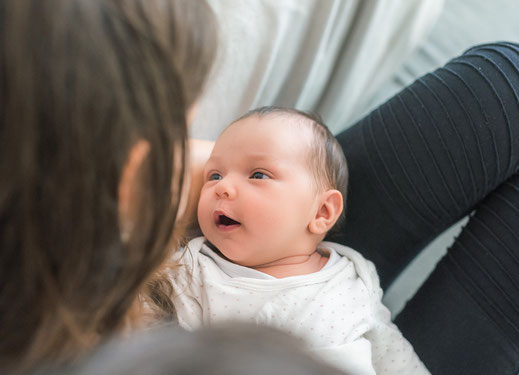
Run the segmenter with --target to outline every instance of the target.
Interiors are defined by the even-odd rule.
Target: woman
[[[175,313],[167,296],[168,284],[156,272],[168,256],[177,234],[173,229],[177,217],[186,162],[186,114],[196,101],[208,73],[215,51],[215,24],[209,8],[201,1],[126,0],[122,1],[80,0],[6,0],[0,2],[0,87],[1,92],[0,211],[0,312],[0,366],[21,365],[24,369],[42,361],[60,361],[72,358],[95,345],[102,338],[142,323],[143,313],[170,319]]]
[[[167,319],[174,315],[167,284],[159,272],[176,240],[180,227],[173,228],[179,209],[185,164],[186,134],[185,118],[199,94],[213,58],[215,41],[211,18],[201,1],[124,0],[120,1],[96,0],[5,0],[0,3],[1,44],[0,71],[1,108],[0,273],[2,288],[0,292],[0,365],[28,368],[43,361],[65,361],[76,357],[106,337],[144,323],[143,316]],[[386,284],[425,243],[461,216],[477,208],[470,227],[458,241],[460,250],[441,265],[398,322],[430,370],[444,373],[509,373],[519,362],[516,344],[517,298],[514,284],[517,236],[517,123],[516,119],[519,55],[514,45],[482,46],[412,86],[339,137],[350,163],[352,187],[343,241],[367,253],[377,264]],[[475,262],[472,255],[482,258],[506,254],[502,261]],[[475,233],[487,233],[480,247]],[[483,304],[494,291],[501,292],[488,304]],[[496,310],[505,319],[487,319]],[[488,350],[487,358],[475,350]]]

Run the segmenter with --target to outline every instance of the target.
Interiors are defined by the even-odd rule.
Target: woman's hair
[[[122,328],[139,294],[151,296],[147,302],[169,313],[173,312],[171,303],[161,292],[162,281],[153,275],[166,258],[175,237],[174,227],[184,174],[186,145],[186,112],[200,93],[214,57],[216,41],[214,16],[205,2],[188,0],[0,0],[0,338],[0,366],[28,367],[42,360],[57,361],[73,358],[105,336]],[[137,216],[130,237],[123,242],[120,231],[118,186],[131,148],[140,139],[150,144],[147,156],[138,172]]]

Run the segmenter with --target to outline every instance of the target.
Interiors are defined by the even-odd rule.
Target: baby
[[[243,321],[272,326],[303,339],[311,352],[350,374],[425,374],[429,373],[397,328],[390,320],[390,313],[381,301],[382,292],[374,265],[354,250],[338,244],[322,241],[341,217],[347,184],[347,166],[342,150],[331,133],[318,119],[299,111],[274,107],[264,107],[250,112],[227,127],[219,137],[204,170],[205,180],[198,205],[198,220],[204,235],[189,242],[186,253],[176,259],[184,266],[176,268],[172,281],[177,293],[173,298],[180,324],[188,329],[232,321]]]

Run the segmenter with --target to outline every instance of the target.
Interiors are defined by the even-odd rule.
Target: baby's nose
[[[231,180],[230,178],[226,177],[218,182],[215,188],[215,191],[218,198],[223,199],[233,199],[236,197],[237,191],[235,186]]]

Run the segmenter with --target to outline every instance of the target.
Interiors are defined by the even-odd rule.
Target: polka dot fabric
[[[304,340],[309,350],[329,362],[351,374],[429,374],[408,343],[390,319],[390,313],[381,302],[382,294],[376,271],[372,263],[366,260],[356,251],[335,243],[323,242],[319,248],[332,253],[336,252],[342,255],[335,263],[315,273],[281,279],[249,277],[231,277],[221,268],[222,261],[215,262],[216,254],[204,244],[205,239],[201,237],[191,241],[186,248],[187,253],[179,258],[182,266],[175,269],[171,277],[176,293],[173,298],[181,325],[188,329],[214,325],[231,321],[240,321],[275,327]]]

